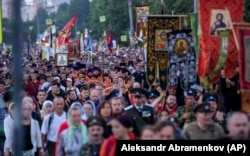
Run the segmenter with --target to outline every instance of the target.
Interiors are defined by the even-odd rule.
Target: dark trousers
[[[47,144],[48,156],[55,156],[55,152],[56,144],[55,142],[48,141]]]
[[[4,154],[4,147],[5,137],[0,137],[0,156],[3,156]]]

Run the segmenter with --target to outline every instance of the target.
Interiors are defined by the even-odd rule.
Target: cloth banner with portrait
[[[178,81],[179,77],[182,89],[187,89],[191,86],[195,84],[197,80],[196,66],[195,49],[192,37],[192,35],[190,35],[191,30],[179,30],[181,31],[176,31],[172,32],[169,34],[170,38],[168,43],[169,45],[169,85],[173,87],[177,87]]]
[[[147,51],[147,71],[146,75],[147,81],[149,86],[152,87],[155,81],[159,80],[162,89],[164,90],[167,88],[168,82],[168,58],[169,60],[168,53],[168,33],[169,33],[175,30],[179,30],[181,27],[181,16],[177,16],[151,15],[153,16],[148,16],[148,33],[147,38],[148,36]]]
[[[220,37],[220,54],[219,59],[216,66],[215,70],[208,72],[208,77],[210,82],[214,82],[214,83],[218,81],[220,77],[220,74],[221,70],[225,64],[226,61],[228,56],[228,50],[230,35],[231,30],[230,30],[226,28],[224,29],[218,30],[218,34]]]
[[[242,22],[243,20],[244,0],[229,0],[225,1],[217,0],[199,0],[199,25],[201,26],[200,47],[200,51],[198,63],[198,74],[201,78],[207,76],[208,72],[215,70],[220,54],[220,39],[217,29],[220,28],[232,28],[232,22]],[[238,51],[235,42],[234,37],[230,37],[230,40],[228,56],[225,65],[225,76],[228,78],[232,77],[235,73],[237,58]]]
[[[136,9],[136,36],[139,37],[146,37],[147,33],[147,24],[148,20],[147,17],[150,13],[150,6],[148,5],[139,5],[135,7]]]
[[[240,75],[240,79],[241,97],[241,105],[242,110],[247,112],[250,113],[250,24],[239,24],[235,26],[235,27],[238,33],[237,34],[237,38],[239,45],[239,59]]]
[[[74,40],[76,41],[72,41],[68,42],[68,58],[71,59],[78,59],[80,56],[81,49],[80,44],[80,40]]]

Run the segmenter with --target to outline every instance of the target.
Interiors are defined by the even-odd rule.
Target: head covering
[[[73,67],[73,64],[68,64],[68,67],[71,68]]]
[[[74,70],[79,70],[79,67],[78,66],[74,66],[73,69]]]
[[[88,73],[92,73],[93,72],[91,68],[90,67],[87,71]]]
[[[86,68],[86,65],[84,64],[80,64],[82,63],[78,64],[78,67],[79,69]]]
[[[86,124],[88,128],[92,126],[96,125],[100,126],[104,128],[106,127],[106,123],[104,119],[103,121],[103,118],[99,116],[91,116],[87,121],[87,123]]]
[[[184,92],[184,96],[191,96],[196,97],[196,93],[193,89],[189,89],[185,91]]]
[[[72,79],[71,78],[67,78],[66,80],[72,82]]]
[[[208,95],[205,99],[204,101],[207,102],[211,101],[216,102],[217,102],[217,97],[213,95]]]
[[[77,101],[76,101],[72,103],[70,107],[70,108],[77,107],[78,106],[81,110],[81,114],[83,115],[84,114],[84,110],[82,105],[81,102]]]
[[[174,117],[170,117],[166,120],[169,122],[174,123],[178,123],[177,119]]]
[[[133,118],[127,114],[122,114],[118,116],[115,118],[119,123],[120,123],[126,128],[133,128],[134,127]]]
[[[203,92],[203,88],[199,85],[196,84],[190,87],[190,88],[200,92]]]
[[[147,94],[145,91],[145,90],[138,88],[134,88],[130,90],[131,94],[135,96],[146,96]]]
[[[120,63],[120,66],[126,66],[126,64],[127,63],[124,62]]]
[[[37,66],[34,62],[31,66],[32,68],[36,68]]]
[[[93,67],[92,69],[93,73],[95,71],[99,71],[99,68],[97,67]]]
[[[96,110],[95,103],[90,100],[87,101],[83,103],[85,104],[88,103],[92,105],[93,111],[93,112],[92,116],[96,115]],[[86,121],[87,121],[89,117],[88,117],[84,111],[84,110],[83,108],[83,112],[82,119]]]
[[[49,100],[45,100],[47,101],[44,101],[42,106],[42,110],[44,110],[49,103],[53,108],[53,102]]]
[[[159,97],[159,92],[155,91],[151,91],[153,92],[149,92],[148,95],[148,99],[153,99]]]
[[[67,142],[67,148],[70,148],[68,149],[72,148],[73,138],[74,138],[73,134],[76,129],[80,129],[81,130],[82,138],[82,145],[86,143],[88,140],[88,134],[87,127],[82,123],[84,122],[79,123],[81,124],[77,126],[75,124],[74,126],[70,118],[71,113],[72,109],[73,109],[77,106],[76,105],[72,107],[73,106],[71,106],[68,112],[68,117],[67,122],[69,126],[68,129],[69,133],[68,134],[68,138],[69,140]]]
[[[53,78],[55,79],[53,80],[59,80],[61,79],[57,76]]]
[[[109,77],[109,74],[108,73],[104,73],[103,76],[104,77]]]
[[[211,108],[209,103],[201,103],[203,104],[199,104],[194,108],[194,112],[197,113],[207,113],[211,112]]]

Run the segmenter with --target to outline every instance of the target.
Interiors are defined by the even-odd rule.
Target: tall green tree
[[[250,22],[250,0],[245,0],[245,3],[244,8],[245,6],[244,11],[244,21],[246,22]]]
[[[116,38],[118,33],[119,33],[125,29],[123,28],[127,29],[129,25],[127,16],[128,14],[128,10],[126,6],[126,1],[122,1],[122,2],[114,0],[110,0],[104,1],[95,0],[91,3],[90,16],[90,25],[89,30],[91,30],[94,38],[98,38],[102,35],[104,31],[107,31],[107,34],[110,28],[112,28],[114,38]],[[106,20],[105,22],[100,22],[100,16],[105,16]]]

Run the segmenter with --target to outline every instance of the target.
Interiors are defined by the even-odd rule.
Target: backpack
[[[54,112],[53,110],[50,114],[48,124],[48,131],[46,132],[49,132],[51,124],[54,118]],[[67,118],[67,112],[66,114],[66,120]]]

